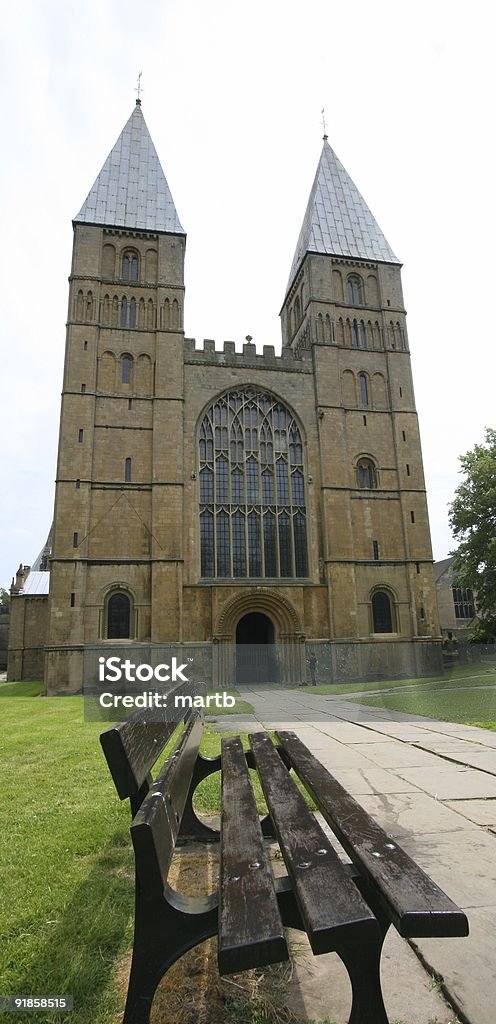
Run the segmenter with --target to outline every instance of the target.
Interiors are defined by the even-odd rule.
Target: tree
[[[0,610],[8,610],[10,606],[10,595],[7,590],[0,586]]]
[[[450,507],[449,517],[454,536],[460,543],[454,554],[453,568],[458,584],[472,589],[476,596],[477,607],[487,626],[496,632],[496,430],[487,428],[485,432],[485,443],[476,447],[459,458],[465,479],[456,490],[454,499]]]

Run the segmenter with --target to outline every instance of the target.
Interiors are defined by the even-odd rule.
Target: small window
[[[360,277],[357,275],[351,275],[348,279],[347,286],[348,284],[348,302],[352,305],[362,305],[362,283]]]
[[[379,560],[379,545],[377,540],[373,540],[373,555],[375,561]]]
[[[126,252],[123,257],[122,262],[122,279],[126,281],[138,281],[138,258],[136,254],[131,252]]]
[[[78,438],[78,442],[81,443],[83,442],[84,432],[83,428],[81,428],[79,429]]]
[[[402,387],[400,387],[399,390],[399,395],[401,399],[402,396]]]
[[[407,476],[410,476],[410,465],[408,464],[406,464],[406,470]]]
[[[370,459],[361,459],[357,465],[357,484],[359,488],[367,488],[372,489],[377,486],[375,467]]]
[[[81,384],[81,392],[83,395],[86,391],[86,384]]]
[[[73,548],[77,548],[79,544],[78,536],[78,532],[74,532],[73,535]]]
[[[131,410],[132,408],[132,398],[129,398],[128,401],[128,410]]]
[[[128,639],[130,635],[131,607],[129,597],[122,593],[112,594],[108,602],[107,611],[107,638],[112,639]]]
[[[359,379],[360,395],[361,405],[368,406],[369,402],[368,391],[367,378],[364,373],[359,373]]]
[[[358,325],[355,319],[352,324],[352,347],[357,348],[359,347],[359,332]]]
[[[130,384],[131,380],[132,361],[132,357],[125,355],[122,358],[121,382],[125,384]]]
[[[390,596],[384,591],[376,591],[372,598],[372,607],[373,629],[373,633],[393,633],[393,614]]]
[[[76,489],[80,489],[81,482],[80,479],[77,479],[75,484],[76,488]]]
[[[77,597],[73,591],[70,596],[70,605],[71,607],[75,607],[76,602],[75,598]]]
[[[129,457],[125,459],[125,482],[131,482],[132,472],[132,459]]]
[[[124,329],[127,325],[127,298],[123,297],[121,301],[120,320],[120,327]]]
[[[406,433],[403,429],[402,434],[402,438],[405,443],[406,441]]]
[[[366,426],[367,426],[367,416],[365,415],[363,415],[363,425]]]
[[[131,298],[129,306],[129,327],[132,328],[136,327],[136,302],[135,298]]]
[[[85,340],[83,346],[84,350],[86,351],[88,348],[88,344],[87,340]]]
[[[417,574],[420,574],[420,564],[418,561],[416,564],[416,570]]]
[[[411,523],[414,524],[415,522],[415,514],[413,510],[411,510],[410,513]]]

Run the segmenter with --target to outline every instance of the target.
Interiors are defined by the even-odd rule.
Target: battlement
[[[276,354],[274,345],[264,345],[262,353],[258,352],[255,344],[251,342],[243,342],[242,351],[236,351],[235,341],[224,341],[222,350],[217,350],[213,339],[204,339],[203,348],[198,348],[194,338],[184,338],[185,363],[223,366],[264,368],[268,370],[293,370],[311,372],[311,353],[307,350],[301,350],[296,357],[291,347],[283,348],[280,354]]]

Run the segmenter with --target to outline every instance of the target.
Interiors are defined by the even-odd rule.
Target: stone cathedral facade
[[[214,644],[217,684],[241,681],[235,645],[274,645],[278,657],[270,662],[280,681],[302,682],[311,652],[317,656],[318,676],[324,680],[432,673],[440,668],[439,627],[422,461],[399,262],[326,137],[304,219],[282,307],[282,352],[245,343],[241,353],[228,341],[220,352],[210,340],[200,348],[183,334],[185,234],[138,102],[75,220],[54,518],[49,561],[49,596],[44,598],[46,641],[43,654],[47,693],[81,689],[83,646],[103,642]],[[22,647],[16,627],[12,633],[10,677],[22,677]],[[19,622],[27,599],[19,586],[11,604]]]

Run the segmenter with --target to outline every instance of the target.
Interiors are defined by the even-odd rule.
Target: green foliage
[[[9,592],[2,587],[0,587],[0,609],[8,609],[10,606],[10,596]]]
[[[496,635],[496,430],[487,428],[485,432],[485,443],[476,447],[459,458],[465,478],[456,490],[449,514],[450,522],[455,538],[460,542],[454,556],[454,571],[460,585],[471,588],[475,592],[478,608],[484,619],[493,624],[492,634]]]

